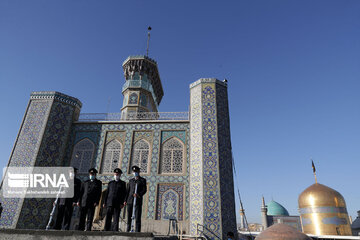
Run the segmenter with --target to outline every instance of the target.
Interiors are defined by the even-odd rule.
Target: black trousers
[[[58,205],[58,209],[57,217],[55,223],[54,229],[59,230],[63,229],[65,230],[69,230],[72,216],[73,211],[73,207],[72,204],[69,204],[65,205]]]
[[[104,229],[106,231],[118,231],[120,213],[121,211],[120,205],[119,207],[115,207],[109,206],[106,210],[106,217]]]
[[[142,205],[136,205],[135,210],[135,223],[136,221],[135,228],[135,232],[140,232],[141,230],[141,221]],[[127,221],[127,232],[130,232],[131,229],[132,219],[133,204],[128,204],[127,207],[127,212],[128,216]]]
[[[92,224],[95,210],[95,206],[84,206],[86,207],[81,207],[80,217],[78,230],[82,230],[91,231]],[[85,220],[87,217],[86,226],[86,230],[85,227]]]

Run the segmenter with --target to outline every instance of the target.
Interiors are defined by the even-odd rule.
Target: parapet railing
[[[189,112],[129,112],[127,113],[84,113],[80,114],[78,121],[81,122],[88,122],[109,121],[150,121],[154,120],[159,121],[185,121],[189,120]]]

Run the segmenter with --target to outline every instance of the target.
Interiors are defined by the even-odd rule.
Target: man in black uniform
[[[132,169],[134,176],[134,178],[130,179],[129,182],[127,192],[127,196],[124,204],[127,205],[127,212],[128,216],[127,223],[127,231],[128,233],[131,229],[132,219],[133,208],[134,206],[135,208],[135,215],[136,225],[135,232],[140,232],[141,230],[141,221],[142,205],[143,197],[147,190],[146,179],[140,177],[140,168],[137,166],[133,166]],[[134,197],[136,197],[136,201],[135,207],[134,205]],[[135,188],[137,184],[137,190],[135,194]]]
[[[54,229],[59,230],[63,229],[65,230],[69,230],[73,211],[73,208],[77,203],[80,197],[80,193],[81,185],[82,183],[80,179],[76,178],[77,168],[74,168],[74,172],[70,174],[70,178],[74,178],[74,194],[73,198],[60,198],[58,204],[58,209],[56,221],[54,228]]]
[[[106,206],[106,220],[105,222],[104,231],[118,231],[120,211],[125,206],[123,205],[126,195],[126,183],[119,179],[122,173],[121,169],[117,168],[114,171],[114,179],[108,183],[108,187],[104,199],[104,209]],[[113,218],[113,222],[111,226],[112,217]]]
[[[82,185],[81,189],[80,198],[78,204],[79,205],[81,205],[79,226],[78,229],[79,230],[91,231],[92,223],[94,215],[95,209],[95,208],[99,203],[102,191],[102,182],[96,178],[97,171],[94,167],[89,170],[89,180],[85,181]],[[85,228],[85,220],[87,216],[87,220],[86,229]]]

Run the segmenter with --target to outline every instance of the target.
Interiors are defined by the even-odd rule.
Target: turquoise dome
[[[289,214],[287,210],[280,204],[274,201],[272,201],[267,204],[267,215],[272,216],[289,216]]]

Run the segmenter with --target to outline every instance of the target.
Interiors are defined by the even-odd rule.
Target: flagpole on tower
[[[317,182],[316,169],[313,161],[311,158],[312,163],[313,173],[315,178],[315,182],[317,185]]]
[[[148,29],[148,33],[147,44],[147,48],[146,55],[147,57],[149,52],[149,48],[150,34],[151,28],[149,25]]]

